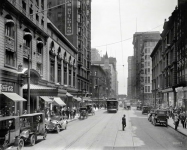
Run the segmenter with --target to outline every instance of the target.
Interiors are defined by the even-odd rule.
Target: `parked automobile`
[[[169,119],[167,111],[168,110],[158,109],[156,110],[155,111],[155,112],[152,117],[152,121],[153,125],[155,125],[156,127],[157,124],[164,125],[167,127],[168,125],[168,119]]]
[[[142,104],[141,103],[137,103],[137,110],[141,110],[142,108]]]
[[[16,146],[16,149],[21,150],[24,146],[24,142],[22,138],[20,136],[20,127],[19,116],[9,116],[7,117],[0,117],[0,150],[9,149],[13,147],[14,149]]]
[[[150,107],[148,106],[143,106],[142,109],[142,114],[146,114],[144,113],[148,114],[150,111]]]
[[[44,141],[45,140],[47,135],[47,132],[45,128],[45,118],[43,113],[34,113],[32,114],[28,114],[20,116],[20,121],[21,131],[20,135],[22,139],[23,138],[25,142],[29,142],[32,146],[36,144],[35,143],[37,140],[37,136],[43,136]]]
[[[48,122],[47,120],[45,121],[46,125],[46,129],[48,132],[51,131],[56,131],[58,134],[61,130],[65,130],[67,127],[68,122],[65,118],[64,120],[62,116],[58,116],[52,115],[51,117],[50,115],[50,119]]]
[[[83,118],[87,118],[88,116],[87,107],[80,107],[79,109],[80,115],[79,119],[80,117],[80,119]]]

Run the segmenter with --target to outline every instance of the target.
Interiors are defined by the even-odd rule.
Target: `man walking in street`
[[[175,130],[177,130],[177,128],[179,124],[179,117],[177,113],[176,113],[174,117]]]
[[[123,132],[126,126],[126,118],[125,113],[122,118],[122,128]]]

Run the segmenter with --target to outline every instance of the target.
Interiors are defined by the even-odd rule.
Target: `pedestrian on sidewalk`
[[[185,112],[181,112],[180,115],[180,117],[179,117],[181,121],[181,123],[184,129],[185,127],[185,123],[186,117]]]
[[[124,132],[124,130],[126,126],[126,115],[124,114],[122,118],[122,129]]]
[[[179,115],[176,113],[174,117],[175,130],[177,130],[179,123]]]

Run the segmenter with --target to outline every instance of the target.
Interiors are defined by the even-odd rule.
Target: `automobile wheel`
[[[156,120],[153,120],[153,125],[156,126]]]
[[[166,126],[167,128],[168,126],[168,122],[167,120],[165,124]]]
[[[44,140],[46,140],[47,134],[47,130],[45,130],[43,137]]]
[[[56,128],[58,128],[56,130],[58,134],[60,131],[60,126],[58,124]]]
[[[30,143],[33,147],[34,146],[36,141],[35,140],[35,135],[33,133],[30,138]]]
[[[18,142],[17,150],[21,150],[24,146],[24,141],[21,137]]]
[[[4,148],[1,144],[0,146],[0,150],[4,150]]]

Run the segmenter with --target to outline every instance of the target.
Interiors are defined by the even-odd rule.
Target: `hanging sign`
[[[73,33],[73,0],[66,0],[65,11],[65,34],[68,35],[72,35]]]

